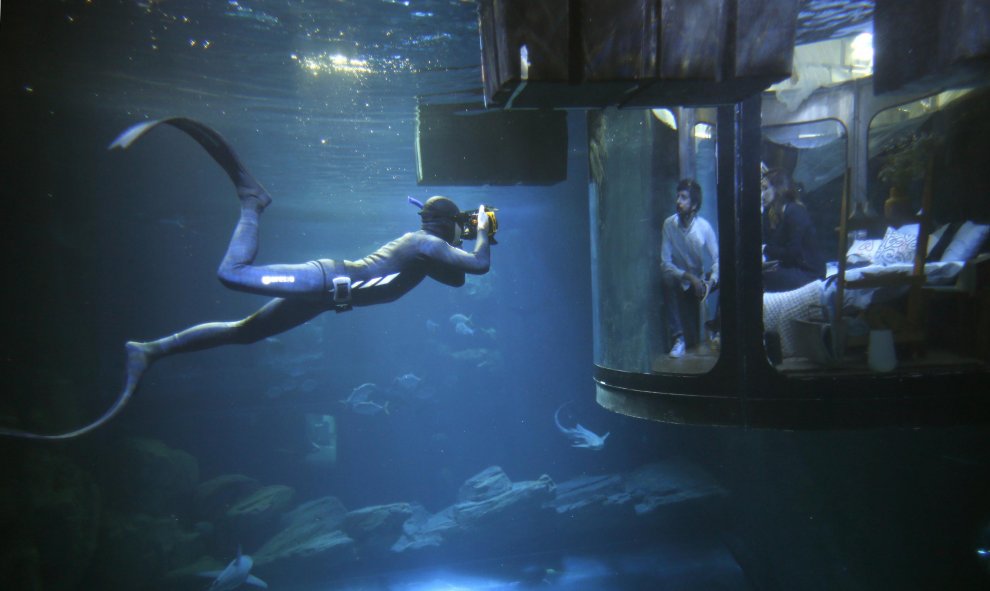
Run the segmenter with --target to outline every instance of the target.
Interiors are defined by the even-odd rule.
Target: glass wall
[[[599,366],[622,371],[695,374],[710,371],[718,357],[720,344],[718,310],[718,224],[715,194],[715,128],[712,110],[678,108],[647,111],[609,109],[589,114],[592,226],[596,341],[595,360]]]
[[[767,356],[773,366],[782,371],[798,371],[817,368],[820,363],[829,363],[842,352],[835,346],[826,346],[831,328],[823,300],[826,270],[827,263],[837,259],[842,197],[847,177],[848,134],[843,124],[833,118],[815,121],[764,127],[761,150],[762,194],[763,311]],[[810,366],[805,362],[810,359],[815,360]]]
[[[990,357],[986,328],[988,323],[987,238],[990,220],[990,187],[985,172],[990,164],[987,116],[990,87],[960,89],[936,94],[881,110],[870,119],[868,142],[868,177],[862,228],[848,249],[842,314],[851,327],[850,345],[868,346],[868,336],[886,332],[894,344],[895,363],[907,367],[985,364]]]
[[[764,126],[761,155],[765,180],[781,170],[796,190],[798,217],[766,205],[763,209],[764,267],[763,311],[768,356],[778,370],[793,375],[824,373],[870,373],[984,365],[990,356],[987,328],[987,235],[990,228],[990,187],[983,172],[989,165],[987,87],[959,89],[926,96],[896,99],[875,97],[866,83],[827,91],[790,116],[792,123]],[[813,263],[816,269],[824,263],[824,279],[809,275],[802,280],[780,270]],[[770,246],[776,234],[799,250]],[[838,119],[817,118],[824,106],[834,110]],[[850,110],[844,95],[855,99]]]

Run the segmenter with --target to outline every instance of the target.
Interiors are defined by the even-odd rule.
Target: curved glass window
[[[647,111],[609,109],[589,115],[591,173],[592,233],[596,338],[595,363],[603,367],[630,372],[695,374],[709,372],[719,357],[718,292],[718,226],[715,186],[715,129],[712,111],[682,108]]]
[[[843,354],[841,342],[832,338],[832,332],[837,328],[827,312],[827,269],[834,269],[839,249],[838,227],[842,216],[842,199],[847,177],[847,131],[838,120],[830,119],[763,128],[761,150],[762,170],[763,312],[767,358],[780,372],[814,372],[833,365]]]
[[[990,187],[986,173],[990,164],[990,87],[948,91],[879,111],[869,124],[867,192],[861,203],[866,214],[848,250],[843,296],[843,316],[850,328],[847,342],[853,351],[866,351],[859,357],[871,363],[869,348],[879,334],[889,344],[889,366],[907,370],[953,366],[985,365],[990,358],[990,344],[985,336],[990,314],[984,294],[989,290],[987,264],[990,259],[987,236],[990,225]]]

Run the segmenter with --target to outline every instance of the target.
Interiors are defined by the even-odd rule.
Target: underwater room
[[[990,583],[990,189],[984,174],[990,164],[990,10],[983,1],[670,0],[603,3],[573,0],[7,0],[0,9],[3,248],[6,269],[0,416],[0,589],[24,591],[138,590],[431,591],[875,590],[986,589]]]

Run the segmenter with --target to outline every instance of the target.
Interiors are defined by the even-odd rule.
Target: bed
[[[986,288],[990,253],[982,252],[990,229],[990,225],[968,221],[958,224],[944,224],[928,237],[927,259],[919,273],[915,273],[914,257],[916,253],[918,230],[917,224],[887,229],[883,238],[874,240],[857,240],[848,248],[844,281],[839,281],[837,263],[830,263],[824,280],[812,282],[794,291],[764,294],[764,330],[779,333],[783,357],[804,356],[821,363],[821,351],[808,351],[809,334],[826,325],[834,326],[841,320],[861,323],[858,327],[853,325],[848,332],[851,337],[870,328],[864,317],[877,310],[889,310],[888,306],[899,305],[910,293],[915,284],[926,294],[918,299],[923,303],[929,293],[949,293],[975,296],[977,292]],[[836,304],[841,292],[841,306]],[[982,320],[972,319],[978,325]]]

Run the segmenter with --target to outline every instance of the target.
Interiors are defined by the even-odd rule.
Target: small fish
[[[412,373],[407,373],[397,377],[393,381],[396,385],[406,390],[415,390],[423,380],[419,377]]]
[[[450,316],[449,321],[452,325],[465,324],[469,325],[473,322],[470,317],[459,313],[457,313]]]
[[[556,411],[554,416],[554,420],[557,427],[563,434],[572,440],[572,446],[576,448],[583,448],[597,451],[604,448],[606,438],[609,436],[610,432],[606,432],[604,436],[599,436],[579,424],[572,428],[565,428],[559,421],[559,414],[562,409],[572,401],[568,401],[561,405]]]
[[[473,336],[475,333],[474,329],[473,329],[465,323],[461,322],[456,324],[455,328],[455,332],[460,335],[467,336]]]
[[[246,583],[261,588],[268,588],[267,583],[249,573],[254,563],[250,556],[242,554],[239,545],[237,555],[223,571],[212,571],[197,573],[201,576],[215,578],[206,591],[231,591]]]
[[[354,389],[348,397],[339,401],[357,414],[373,415],[382,412],[388,413],[388,403],[380,404],[372,400],[372,396],[380,391],[378,387],[375,383],[363,383]]]
[[[363,383],[353,389],[350,395],[346,399],[341,401],[347,404],[355,402],[364,401],[368,400],[372,395],[378,393],[378,386],[374,383]]]
[[[369,400],[365,400],[348,404],[352,411],[358,414],[369,415],[375,415],[384,412],[386,415],[390,413],[388,407],[389,403],[387,400],[383,405]]]

